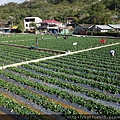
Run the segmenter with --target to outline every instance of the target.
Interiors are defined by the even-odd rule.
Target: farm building
[[[106,32],[113,31],[113,28],[107,25],[96,25],[92,26],[89,30],[89,31],[96,32]]]
[[[34,27],[30,27],[30,23],[36,23],[37,27],[39,27],[41,25],[38,23],[42,22],[42,19],[38,17],[26,17],[24,20],[24,31],[27,32],[31,32],[35,30],[35,28]]]
[[[6,33],[10,32],[10,28],[9,21],[1,21],[0,24],[0,32],[3,32],[5,33],[8,32]]]
[[[113,31],[120,32],[120,24],[114,24],[116,25],[110,24],[107,25],[111,27],[115,30]]]
[[[54,33],[59,33],[60,31],[61,26],[62,28],[62,22],[60,22],[56,20],[45,20],[41,22],[40,21],[41,26],[39,26],[40,31],[48,32],[47,31]]]
[[[59,31],[62,26],[62,22],[61,22],[54,20],[45,20],[39,23],[42,25],[40,27],[39,25],[39,29],[42,31],[48,32],[47,31],[54,33],[59,33]]]
[[[73,34],[77,34],[86,35],[89,30],[93,25],[91,24],[81,24],[77,25],[74,29],[74,30]]]

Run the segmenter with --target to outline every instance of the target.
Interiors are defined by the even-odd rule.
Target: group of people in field
[[[104,38],[103,37],[100,41],[101,44],[105,44],[106,43],[106,39]],[[111,57],[112,56],[116,55],[115,54],[115,50],[110,50]],[[38,48],[38,37],[36,37],[36,48]],[[65,38],[63,39],[65,39],[69,36],[64,36]],[[55,37],[57,38],[57,34]],[[42,38],[40,39],[43,39],[43,35]]]

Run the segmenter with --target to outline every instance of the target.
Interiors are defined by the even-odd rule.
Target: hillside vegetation
[[[77,24],[78,23],[82,23],[101,24],[109,24],[107,23],[115,24],[120,22],[120,1],[118,0],[29,0],[31,1],[26,1],[20,4],[15,3],[13,2],[0,6],[0,21],[5,20],[9,20],[13,22],[13,24],[18,25],[25,17],[30,16],[37,16],[44,20],[47,19],[55,19],[60,21],[64,23],[65,22],[66,22],[67,17],[74,17],[74,21],[73,22]]]

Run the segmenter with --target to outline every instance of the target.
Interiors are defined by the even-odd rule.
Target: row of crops
[[[42,58],[50,56],[55,55],[55,54],[47,52],[41,52],[39,51],[26,49],[13,47],[11,46],[0,45],[0,66],[5,65],[16,63],[27,61],[31,60],[36,59]]]
[[[31,120],[35,119],[37,120],[40,114],[52,115],[51,117],[47,116],[40,116],[44,119],[59,119],[57,120],[65,119],[69,119],[73,115],[79,115],[79,117],[86,117],[82,115],[86,113],[86,116],[91,117],[88,115],[98,115],[102,116],[107,115],[114,119],[120,115],[120,52],[119,54],[120,48],[120,44],[108,47],[90,51],[75,54],[53,59],[40,62],[27,64],[16,67],[11,67],[0,71],[0,92],[1,90],[0,98],[0,102],[1,110],[6,109],[11,113],[24,115],[25,119],[27,114],[34,114],[37,116],[28,116]],[[114,49],[116,52],[113,58],[109,53],[110,49]],[[98,119],[96,116],[92,119]]]

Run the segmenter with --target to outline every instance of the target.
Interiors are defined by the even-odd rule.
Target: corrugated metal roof
[[[93,24],[78,24],[83,28],[89,28],[93,26]]]
[[[54,24],[59,23],[60,25],[61,22],[54,20],[45,20],[40,23],[43,23]]]
[[[103,30],[112,30],[113,28],[107,25],[96,25],[96,28],[99,28]]]
[[[120,30],[120,24],[114,24],[116,25],[111,24],[107,24],[113,28],[118,29],[119,28]]]

